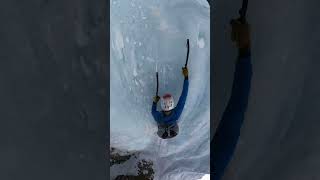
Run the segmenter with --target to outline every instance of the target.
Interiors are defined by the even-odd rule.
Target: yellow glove
[[[236,43],[236,46],[240,49],[250,49],[250,27],[248,23],[242,23],[237,19],[232,19],[231,22],[232,29],[231,36],[231,40]]]
[[[183,67],[182,69],[182,73],[186,79],[187,76],[188,78],[188,68],[187,67]]]
[[[153,102],[157,103],[160,99],[160,96],[154,96],[153,98]]]

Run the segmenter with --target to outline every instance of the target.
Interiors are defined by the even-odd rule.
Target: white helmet
[[[161,99],[161,107],[163,111],[169,111],[173,109],[174,109],[174,100],[171,94],[165,94]]]

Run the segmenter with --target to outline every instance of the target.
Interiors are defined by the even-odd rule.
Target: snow
[[[208,174],[204,175],[201,179],[198,180],[210,180],[210,174]]]
[[[111,48],[110,76],[110,143],[112,147],[128,151],[141,151],[145,159],[153,159],[155,174],[155,179],[167,180],[184,179],[198,179],[209,172],[210,106],[209,102],[210,96],[210,9],[206,0],[178,0],[174,1],[166,0],[149,1],[145,0],[123,0],[121,1],[112,1],[111,6],[110,28],[111,38],[110,44]],[[156,135],[157,127],[151,115],[152,98],[155,94],[156,88],[155,71],[159,71],[159,95],[170,92],[177,100],[182,91],[183,77],[180,69],[184,66],[187,51],[186,44],[186,38],[190,38],[189,73],[189,93],[185,108],[179,120],[180,134],[171,140],[162,140]]]
[[[116,175],[124,175],[122,174],[131,175],[138,175],[137,167],[136,166],[132,166],[134,165],[138,162],[137,161],[133,155],[126,163],[122,164],[116,164],[112,166],[111,165],[110,171],[112,172],[110,177],[111,179],[115,179],[116,177]]]

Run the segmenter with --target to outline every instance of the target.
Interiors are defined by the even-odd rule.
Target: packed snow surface
[[[208,174],[204,175],[201,179],[198,180],[210,180],[210,174]]]
[[[210,31],[210,9],[207,1],[203,0],[134,0],[112,0],[111,7],[110,28],[111,32],[110,95],[110,120],[111,146],[126,151],[140,151],[148,159],[153,159],[155,174],[155,179],[167,180],[184,179],[199,179],[209,172],[210,118],[209,105],[210,93]],[[187,53],[186,42],[190,38],[189,73],[189,92],[184,111],[179,120],[180,134],[171,140],[162,140],[156,135],[157,125],[151,114],[152,99],[156,91],[156,79],[155,72],[159,71],[159,95],[169,92],[178,100],[182,90],[183,80],[181,69],[184,65]]]

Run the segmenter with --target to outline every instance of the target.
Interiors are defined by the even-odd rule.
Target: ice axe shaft
[[[187,67],[189,56],[189,39],[187,39],[187,57],[186,58],[185,67]]]
[[[158,72],[156,72],[156,77],[157,83],[156,96],[158,96],[158,92],[159,84],[158,76]]]
[[[248,4],[248,0],[243,0],[242,2],[242,6],[240,10],[239,9],[240,19],[239,17],[240,22],[244,24],[245,22],[246,24],[246,16]]]

